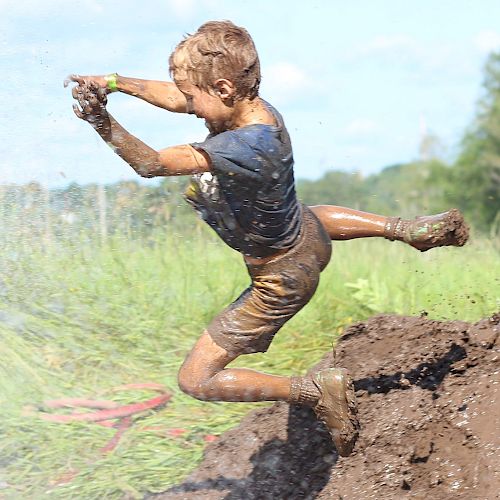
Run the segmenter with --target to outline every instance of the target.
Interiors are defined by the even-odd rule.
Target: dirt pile
[[[355,379],[362,429],[354,454],[347,458],[338,457],[322,424],[318,423],[310,410],[278,403],[269,408],[253,411],[235,428],[207,447],[203,462],[183,483],[158,496],[163,499],[302,499],[307,498],[352,500],[417,498],[422,499],[500,499],[500,360],[499,349],[500,315],[477,323],[431,321],[425,318],[378,316],[367,322],[354,325],[346,330],[336,348],[336,365],[348,368]],[[333,363],[330,355],[325,357],[315,369]]]

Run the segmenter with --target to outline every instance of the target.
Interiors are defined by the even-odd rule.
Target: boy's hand
[[[112,92],[108,87],[108,82],[105,75],[95,75],[93,76],[89,75],[85,76],[74,74],[72,74],[67,76],[67,77],[64,81],[64,87],[67,87],[70,82],[76,82],[79,86],[88,85],[92,83],[96,85],[100,88],[105,89],[106,93]]]
[[[79,85],[73,88],[72,93],[73,97],[77,100],[79,105],[73,103],[73,110],[77,117],[88,122],[102,135],[107,134],[110,130],[111,125],[108,113],[106,109],[107,99],[105,89],[101,88],[96,84],[92,82],[88,84]]]

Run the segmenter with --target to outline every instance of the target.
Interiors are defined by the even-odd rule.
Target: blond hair
[[[170,73],[173,78],[179,80],[186,79],[191,83],[203,90],[211,92],[215,81],[219,79],[228,79],[235,85],[235,99],[251,98],[257,97],[261,78],[259,58],[253,40],[247,31],[229,21],[211,21],[202,25],[193,35],[189,35],[177,45],[169,59]]]

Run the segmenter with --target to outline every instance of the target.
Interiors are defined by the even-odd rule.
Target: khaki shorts
[[[309,302],[317,288],[320,274],[329,262],[331,254],[331,241],[320,222],[308,207],[303,206],[303,220],[298,242],[287,252],[263,264],[246,266],[253,283],[236,300],[216,317],[206,329],[215,343],[233,355],[267,351],[277,331],[305,305]]]

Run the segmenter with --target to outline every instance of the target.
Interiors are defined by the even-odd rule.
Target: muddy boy
[[[443,245],[462,245],[466,239],[466,230],[457,211],[407,221],[397,217],[385,217],[333,206],[307,207],[298,201],[295,190],[291,141],[280,113],[259,96],[260,66],[254,43],[246,30],[227,21],[202,24],[197,32],[181,41],[170,57],[170,72],[174,82],[146,81],[112,74],[105,76],[70,76],[77,85],[73,89],[75,114],[90,124],[108,145],[142,177],[190,175],[191,181],[185,198],[228,246],[242,254],[251,280],[250,286],[210,323],[184,361],[178,376],[180,389],[196,398],[209,401],[280,401],[311,406],[328,428],[339,454],[347,456],[353,449],[359,430],[353,384],[345,369],[333,367],[311,376],[289,377],[270,375],[246,369],[227,366],[240,355],[266,351],[278,330],[308,302],[316,290],[321,272],[331,259],[331,240],[378,236],[404,241],[421,250]],[[203,142],[174,146],[157,151],[129,133],[106,110],[107,94],[115,91],[127,93],[172,112],[192,114],[205,121],[209,134]]]

